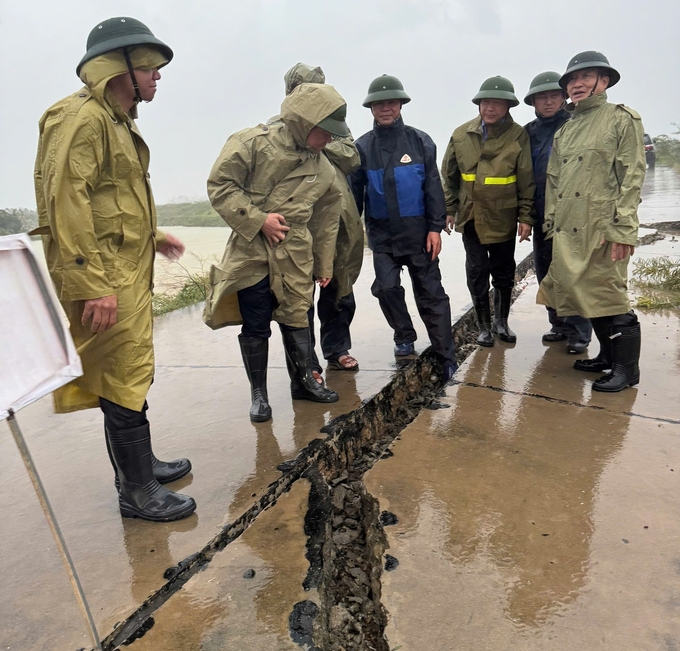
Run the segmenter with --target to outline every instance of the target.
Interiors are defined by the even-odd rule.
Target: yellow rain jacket
[[[208,182],[208,194],[213,207],[233,230],[221,262],[210,269],[211,291],[205,306],[204,321],[213,329],[242,323],[236,292],[251,286],[269,275],[271,288],[279,304],[273,315],[276,322],[297,328],[308,327],[307,312],[312,303],[313,277],[332,278],[339,218],[343,207],[342,196],[336,182],[336,172],[326,156],[307,150],[306,139],[313,127],[346,103],[332,86],[321,84],[301,84],[287,96],[281,105],[281,121],[270,125],[261,125],[238,132],[228,139],[212,169]],[[284,241],[271,248],[260,230],[269,212],[284,215],[289,228]]]
[[[126,114],[106,84],[114,77],[127,72],[125,60],[119,51],[113,51],[87,62],[81,70],[81,78],[87,86],[49,108],[39,122],[39,143],[34,175],[39,221],[48,268],[70,324],[70,330],[83,364],[84,375],[53,393],[57,413],[99,407],[99,396],[136,412],[142,409],[154,372],[152,333],[152,278],[156,243],[163,237],[156,229],[156,214],[148,176],[149,151],[133,120],[137,113]],[[117,296],[117,324],[102,333],[94,333],[81,320],[85,300],[113,295]],[[156,50],[139,46],[130,52],[134,68],[159,68],[167,62]]]
[[[612,316],[626,313],[630,308],[627,292],[627,269],[630,258],[615,262],[611,261],[611,243],[617,243],[635,246],[637,242],[638,224],[637,211],[646,170],[642,123],[639,114],[625,106],[608,103],[605,92],[566,107],[575,116],[556,133],[547,170],[545,224],[544,229],[553,242],[553,256],[549,271],[539,288],[537,303],[553,307],[560,316],[580,315],[589,318]]]
[[[488,138],[483,142],[481,115],[455,129],[444,156],[442,171],[448,215],[455,215],[455,231],[462,233],[467,222],[472,219],[481,244],[501,243],[516,237],[518,221],[534,226],[532,214],[535,186],[529,136],[508,114],[504,122],[488,126]]]

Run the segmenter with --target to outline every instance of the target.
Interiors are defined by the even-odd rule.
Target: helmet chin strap
[[[597,75],[597,79],[595,84],[589,95],[589,99],[591,97],[595,94],[595,90],[599,84],[601,78],[601,74],[599,70],[598,69]]]
[[[123,50],[124,56],[128,69],[135,92],[135,99],[136,103],[140,103],[143,101],[135,75],[134,71],[129,55],[127,46]]]

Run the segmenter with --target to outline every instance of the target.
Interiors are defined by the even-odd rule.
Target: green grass
[[[637,307],[648,309],[668,309],[680,307],[680,261],[668,256],[636,260],[633,272],[633,285],[642,290],[636,301]]]
[[[190,274],[178,291],[170,290],[153,296],[153,315],[157,316],[201,302],[206,299],[208,291],[208,275],[196,274]]]
[[[187,203],[167,204],[157,205],[157,217],[159,227],[170,226],[226,227],[224,220],[217,214],[208,201]]]

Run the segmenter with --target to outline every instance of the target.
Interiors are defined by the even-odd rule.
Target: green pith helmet
[[[173,52],[171,48],[155,37],[149,28],[141,22],[133,18],[127,17],[114,17],[99,23],[90,33],[87,40],[87,51],[77,67],[75,74],[79,75],[81,67],[88,61],[107,52],[120,48],[141,45],[155,46],[169,62],[173,57]]]
[[[571,73],[580,70],[588,68],[600,68],[604,69],[609,77],[609,83],[608,87],[614,86],[620,79],[620,75],[617,70],[611,67],[606,56],[599,52],[595,51],[584,51],[574,56],[570,61],[565,72],[561,77],[559,81],[560,86],[565,90],[567,85],[568,78]]]
[[[497,99],[508,100],[510,103],[510,107],[514,107],[518,105],[519,101],[515,95],[514,87],[510,80],[501,76],[496,76],[488,79],[483,82],[479,91],[472,100],[473,103],[479,105],[483,99]]]
[[[410,102],[411,99],[404,90],[403,85],[398,78],[385,74],[372,81],[369,87],[367,96],[363,103],[363,107],[370,107],[372,103],[385,100],[396,99],[401,100],[403,104]]]
[[[347,105],[342,105],[331,114],[316,125],[320,128],[334,136],[345,137],[351,134],[345,121],[347,110]]]
[[[539,93],[552,90],[558,90],[564,94],[564,89],[560,86],[559,81],[561,77],[560,73],[553,71],[547,71],[539,74],[532,80],[529,91],[524,99],[524,103],[530,106],[533,106],[532,96]]]

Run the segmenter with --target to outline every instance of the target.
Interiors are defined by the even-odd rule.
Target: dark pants
[[[569,337],[571,342],[590,343],[592,335],[592,326],[589,319],[579,316],[559,317],[554,308],[546,306],[552,332],[563,334]],[[552,240],[546,240],[541,226],[537,225],[534,230],[533,236],[534,263],[538,283],[540,284],[547,274],[552,260]]]
[[[267,339],[271,337],[271,324],[273,313],[278,303],[270,288],[269,276],[267,276],[254,285],[237,292],[239,308],[243,321],[241,332],[242,337],[254,337]],[[281,330],[294,330],[298,329],[281,324]]]
[[[104,419],[105,427],[111,431],[120,431],[139,427],[148,424],[146,416],[148,405],[146,400],[140,412],[129,409],[100,397],[100,407],[104,415]]]
[[[516,264],[514,259],[515,243],[515,238],[500,243],[488,244],[481,243],[474,227],[474,222],[470,221],[464,226],[463,241],[466,253],[466,268],[467,284],[474,304],[488,304],[488,295],[490,287],[489,276],[491,275],[493,287],[498,289],[513,288]]]
[[[373,253],[374,268],[376,277],[371,289],[373,295],[377,298],[387,321],[394,331],[394,342],[398,344],[415,342],[417,336],[405,302],[405,294],[400,277],[403,265],[407,267],[412,283],[417,309],[427,329],[432,346],[445,363],[454,363],[454,349],[449,299],[442,286],[438,260],[431,260],[430,254],[425,252],[409,255],[395,257],[388,253]]]
[[[321,347],[324,359],[328,360],[335,359],[348,354],[351,347],[350,327],[355,313],[356,307],[353,292],[337,300],[337,285],[332,281],[328,286],[320,289],[317,306],[320,324]],[[312,358],[314,370],[322,371],[315,349],[315,334],[314,321],[315,309],[313,303],[308,312],[310,330],[313,353]]]

